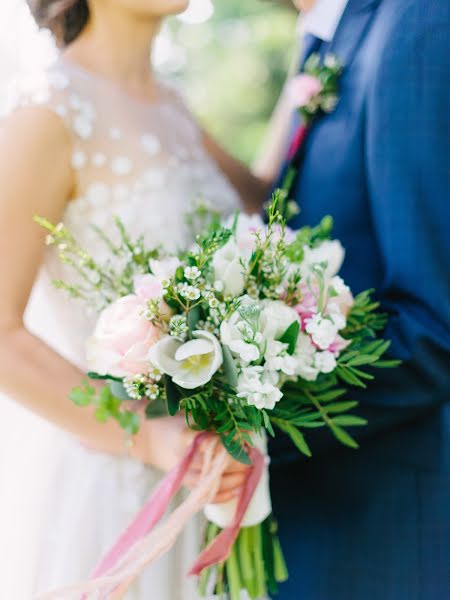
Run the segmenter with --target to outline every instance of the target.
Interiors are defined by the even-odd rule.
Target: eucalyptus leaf
[[[131,400],[122,382],[114,381],[110,381],[109,386],[110,390],[113,396],[123,401],[127,401]]]

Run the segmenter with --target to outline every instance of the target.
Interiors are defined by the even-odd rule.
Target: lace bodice
[[[225,215],[234,211],[239,205],[238,197],[203,146],[201,132],[178,93],[168,85],[160,83],[158,102],[147,103],[129,95],[111,81],[86,71],[61,57],[31,89],[20,89],[18,103],[41,105],[53,111],[63,120],[70,132],[73,146],[72,163],[76,179],[76,192],[66,209],[63,221],[83,246],[96,258],[102,260],[108,250],[89,225],[95,225],[113,239],[117,236],[113,217],[118,216],[133,236],[144,235],[147,245],[161,245],[170,251],[187,246],[193,240],[193,231],[188,218],[200,202]],[[57,278],[66,279],[70,277],[67,267],[60,263],[50,249],[30,302],[27,319],[31,328],[70,360],[83,367],[84,339],[90,332],[94,317],[83,307],[52,288],[51,280]]]

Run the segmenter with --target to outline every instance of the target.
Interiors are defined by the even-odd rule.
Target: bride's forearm
[[[90,407],[81,409],[69,401],[68,396],[71,389],[80,384],[84,374],[64,359],[23,327],[18,327],[7,331],[2,331],[0,338],[0,389],[26,408],[58,427],[79,439],[81,443],[85,443],[105,452],[117,455],[123,453],[124,445],[124,433],[115,422],[101,424],[96,421]]]

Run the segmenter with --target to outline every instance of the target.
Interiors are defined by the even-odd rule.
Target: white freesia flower
[[[213,258],[213,266],[216,280],[222,282],[224,294],[228,296],[239,296],[243,293],[245,286],[245,281],[244,268],[241,262],[242,256],[235,241],[232,238],[227,244],[216,252]]]
[[[320,314],[316,314],[310,319],[308,321],[306,325],[306,331],[311,335],[313,342],[317,345],[319,349],[324,350],[328,349],[335,339],[338,333],[339,328],[331,318],[327,318]]]
[[[177,269],[181,263],[177,257],[168,257],[160,260],[152,259],[148,262],[153,274],[162,282],[168,281],[173,278]]]
[[[281,391],[273,382],[273,374],[266,371],[261,367],[250,367],[242,370],[238,379],[237,390],[237,396],[246,400],[249,405],[254,406],[260,410],[264,409],[268,410],[272,410],[283,395]]]
[[[310,272],[312,267],[316,264],[327,263],[327,266],[325,270],[325,276],[329,278],[334,277],[340,270],[344,261],[345,255],[345,250],[338,240],[329,241],[327,240],[314,249],[307,246],[304,247],[304,258],[301,267],[303,276],[307,276]]]
[[[274,340],[269,340],[267,344],[266,351],[264,356],[265,360],[265,367],[271,371],[280,371],[289,376],[295,375],[297,364],[297,359],[288,353],[288,345],[284,343]]]
[[[150,351],[150,359],[153,365],[162,372],[170,376],[176,384],[185,389],[193,389],[204,385],[210,381],[213,376],[221,366],[223,361],[222,349],[218,340],[212,333],[198,329],[193,334],[194,339],[184,343],[169,335],[165,337],[152,347]]]
[[[279,339],[294,321],[299,321],[299,317],[296,311],[281,301],[263,300],[261,304],[263,308],[261,314],[261,334],[267,339]]]
[[[315,355],[314,363],[319,372],[324,373],[330,373],[336,369],[337,365],[335,356],[332,352],[328,351],[324,351],[318,352]]]
[[[308,381],[315,381],[319,373],[319,370],[315,364],[316,349],[312,343],[310,337],[301,332],[298,338],[294,355],[297,362],[296,371],[296,375],[297,375]]]

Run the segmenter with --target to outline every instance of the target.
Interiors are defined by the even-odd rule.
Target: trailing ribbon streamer
[[[145,567],[170,550],[179,535],[189,520],[214,498],[218,491],[223,473],[227,466],[229,458],[225,449],[213,456],[219,439],[206,432],[198,435],[178,466],[165,477],[144,507],[95,569],[93,578],[88,581],[40,596],[37,600],[55,600],[82,593],[82,600],[88,599],[87,593],[102,591],[105,599],[120,599],[134,580]],[[226,559],[238,534],[241,522],[261,475],[265,459],[260,452],[252,447],[249,451],[253,464],[249,471],[238,505],[232,525],[223,531],[200,556],[191,572],[199,572],[214,561],[220,562]],[[182,504],[176,509],[164,523],[155,528],[165,512],[171,500],[179,490],[200,444],[208,440],[212,442],[207,448],[201,476],[197,485]]]
[[[239,533],[242,521],[260,480],[265,464],[265,458],[257,448],[249,448],[248,452],[253,465],[248,471],[247,477],[241,493],[233,520],[230,526],[223,530],[200,555],[189,573],[192,575],[199,575],[204,569],[221,562],[227,559]]]

